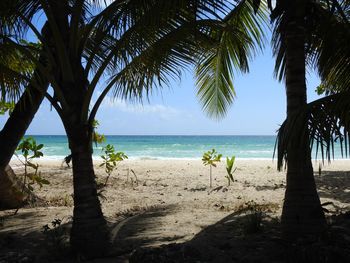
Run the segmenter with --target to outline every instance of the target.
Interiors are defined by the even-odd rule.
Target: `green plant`
[[[105,167],[105,172],[107,173],[107,177],[104,186],[106,186],[109,178],[114,170],[117,169],[118,163],[124,160],[124,159],[128,159],[128,156],[123,153],[125,152],[116,152],[114,146],[109,144],[107,144],[102,150],[105,154],[100,156],[103,160],[103,161],[100,165],[100,167]]]
[[[134,182],[137,186],[139,182],[138,179],[138,178],[134,170],[129,168],[128,167],[127,174],[127,182],[129,181],[129,177],[130,177],[130,181],[133,188],[134,184]],[[130,171],[131,172],[135,179],[135,181],[130,175]]]
[[[230,183],[231,181],[234,182],[233,174],[236,170],[237,169],[236,166],[234,170],[232,170],[235,162],[235,156],[230,157],[232,158],[226,157],[226,167],[227,175],[225,177],[227,178],[228,182],[228,186],[230,186]]]
[[[32,185],[36,183],[41,187],[45,184],[50,184],[49,181],[41,177],[41,173],[39,171],[39,165],[32,162],[34,159],[39,158],[43,156],[41,149],[43,148],[43,144],[37,144],[35,140],[31,137],[27,137],[29,138],[24,138],[18,146],[16,151],[21,151],[24,161],[19,158],[20,162],[24,165],[24,172],[23,187],[22,191],[24,191],[24,187],[27,187],[30,191],[34,191]],[[33,172],[29,172],[29,168],[33,168]],[[31,180],[28,184],[27,182],[27,177]]]
[[[253,201],[252,200],[245,203],[246,208],[245,209],[247,212],[245,219],[243,223],[243,230],[245,234],[251,234],[260,232],[262,227],[262,220],[263,216],[262,207]]]
[[[13,110],[15,105],[14,102],[10,102],[0,101],[0,115],[4,115],[7,112],[9,112],[10,115],[12,111]]]
[[[42,233],[45,235],[46,245],[47,249],[51,256],[55,258],[65,257],[64,256],[68,251],[69,244],[68,241],[67,234],[65,230],[62,226],[62,220],[57,218],[52,221],[50,225],[48,224],[44,225]]]
[[[72,196],[67,194],[66,194],[63,199],[63,206],[72,206],[73,204],[72,200]]]
[[[106,141],[106,139],[104,135],[97,132],[97,127],[101,124],[99,124],[98,120],[93,120],[92,124],[93,130],[92,136],[92,140],[95,144],[97,147],[97,144],[100,144]]]
[[[209,177],[210,184],[210,188],[212,188],[212,167],[216,167],[217,166],[216,163],[221,161],[222,154],[218,154],[215,149],[211,149],[213,150],[204,153],[202,159],[203,163],[205,166],[209,165],[210,169],[210,179]]]
[[[99,125],[99,124],[98,120],[93,120],[92,126],[93,130],[92,135],[92,142],[95,143],[96,148],[98,144],[101,144],[106,141],[106,139],[104,135],[97,132],[97,128]],[[68,168],[70,168],[70,164],[72,160],[72,156],[73,155],[69,154],[64,159],[61,166],[65,163],[66,164]]]

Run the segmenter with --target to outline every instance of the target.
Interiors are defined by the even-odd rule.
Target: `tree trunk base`
[[[25,204],[32,202],[38,199],[28,188],[24,187],[22,182],[18,178],[15,174],[11,167],[8,164],[4,169],[0,169],[0,209],[16,209],[21,207]]]
[[[111,246],[109,235],[106,223],[104,218],[97,218],[94,220],[88,220],[88,222],[80,221],[78,223],[73,221],[71,232],[71,245],[75,254],[82,259],[92,259],[106,256]],[[90,227],[94,226],[92,230]]]

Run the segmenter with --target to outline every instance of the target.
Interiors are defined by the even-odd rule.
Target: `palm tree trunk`
[[[290,145],[287,150],[288,163],[287,166],[287,183],[281,221],[284,235],[287,239],[293,240],[305,236],[318,236],[325,229],[326,223],[324,215],[316,188],[311,160],[311,152],[309,142],[308,133],[304,132],[299,142]],[[289,14],[289,21],[286,27],[285,36],[286,58],[286,84],[287,106],[287,118],[307,103],[305,72],[305,57],[303,15],[298,8],[303,8],[300,3],[295,3],[295,7]]]
[[[0,132],[0,169],[4,169],[8,164],[16,149],[20,140],[21,140],[40,106],[42,102],[44,97],[44,93],[39,91],[31,85],[29,85],[17,103],[13,111],[9,117],[3,128]],[[40,83],[40,85],[45,92],[48,87],[48,82],[43,80]]]
[[[91,139],[87,128],[83,126],[73,126],[73,128],[67,130],[70,148],[72,153],[74,196],[73,224],[71,232],[71,244],[74,251],[77,255],[81,255],[86,258],[95,258],[106,254],[109,247],[109,240],[106,222],[103,215],[100,202],[98,197],[92,158],[91,143]]]
[[[60,116],[64,125],[67,135],[72,158],[74,199],[73,222],[70,237],[70,244],[73,251],[77,256],[87,259],[100,257],[106,255],[110,244],[106,221],[103,215],[100,202],[98,196],[93,165],[92,154],[92,138],[91,134],[92,128],[86,119],[82,119],[82,116],[87,114],[83,114],[83,100],[86,94],[87,86],[89,82],[84,70],[81,59],[81,55],[70,49],[69,45],[70,41],[69,22],[69,3],[66,1],[58,1],[50,0],[49,3],[55,12],[53,15],[56,22],[64,43],[61,47],[66,49],[69,56],[69,61],[72,68],[73,76],[68,76],[71,74],[65,74],[60,66],[55,69],[55,78],[66,102],[62,107],[62,113]],[[57,61],[60,61],[58,52],[54,49],[53,53]]]
[[[25,187],[23,183],[16,175],[9,165],[4,169],[0,169],[0,209],[16,209],[22,206],[25,201],[30,202],[36,200],[36,197],[32,194],[30,190]]]
[[[29,85],[19,100],[0,133],[0,207],[5,208],[17,208],[21,206],[24,200],[28,198],[30,194],[30,191],[25,189],[20,181],[15,176],[11,169],[8,165],[21,139],[24,135],[44,98],[43,92],[40,91],[32,85]],[[49,83],[37,74],[40,74],[35,71],[34,76],[37,83],[43,90],[47,90]]]

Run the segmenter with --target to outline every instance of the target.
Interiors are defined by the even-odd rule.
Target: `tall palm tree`
[[[0,3],[0,10],[7,10],[0,15],[11,21],[11,25],[1,23],[0,34],[3,41],[19,49],[36,64],[36,68],[50,83],[54,94],[46,92],[45,96],[56,110],[62,121],[66,131],[72,156],[73,168],[74,200],[73,223],[71,233],[71,244],[75,252],[86,257],[96,257],[104,253],[108,247],[108,234],[97,193],[92,159],[91,135],[94,118],[105,96],[112,90],[115,96],[132,99],[141,99],[149,94],[154,87],[167,85],[169,77],[178,77],[183,67],[203,61],[213,61],[200,71],[200,85],[209,85],[205,76],[214,70],[222,72],[214,75],[219,85],[225,83],[226,91],[214,85],[215,91],[211,101],[217,105],[224,105],[231,101],[234,94],[231,78],[232,67],[236,66],[244,69],[254,42],[261,39],[260,17],[254,15],[249,1],[239,1],[236,6],[225,0],[178,0],[174,1],[162,0],[139,1],[141,0],[115,1],[105,6],[104,1],[90,0],[63,1],[59,0],[35,0],[25,1],[7,0]],[[41,42],[45,53],[46,65],[33,56],[28,46],[19,43],[18,38],[25,38],[28,28]],[[108,77],[106,84],[94,105],[91,99],[103,74]],[[47,20],[47,28],[43,31],[39,25],[33,24],[33,20],[39,14]],[[227,60],[217,69],[215,57],[226,53]],[[220,43],[225,38],[233,47],[226,51]],[[48,41],[43,37],[44,33],[49,35]],[[44,93],[43,89],[36,84],[37,89]],[[221,94],[229,94],[228,98]]]
[[[25,74],[43,88],[44,92],[48,87],[48,82],[41,76],[39,72],[34,70],[34,66],[30,61],[26,61],[24,56],[18,49],[14,49],[6,44],[2,43],[0,50],[0,62],[1,80],[0,78],[1,94],[0,101],[4,102],[9,101],[12,108],[11,113],[2,129],[0,133],[0,207],[11,208],[19,208],[25,200],[30,197],[31,193],[21,183],[7,165],[14,153],[20,140],[24,135],[30,123],[38,109],[45,95],[30,84],[24,88],[25,84],[19,76],[21,74]],[[18,100],[17,98],[21,93],[21,97]],[[44,61],[43,57],[39,59]]]
[[[309,137],[308,121],[305,114],[299,121],[298,131],[293,124],[294,116],[300,116],[299,112],[307,106],[305,71],[306,63],[310,61],[318,51],[312,43],[316,34],[318,38],[322,38],[315,29],[320,21],[331,14],[328,1],[321,1],[299,0],[294,1],[280,0],[274,1],[268,0],[267,4],[271,12],[271,20],[274,26],[273,47],[276,58],[276,75],[280,80],[285,79],[287,106],[287,119],[279,130],[277,141],[278,149],[278,169],[282,169],[285,160],[287,171],[287,183],[282,216],[283,233],[286,238],[292,240],[305,236],[318,236],[325,230],[326,222],[314,180]],[[198,92],[204,105],[215,112],[219,109],[219,113],[224,113],[228,104],[220,104],[218,108],[207,103],[211,97],[213,102],[217,97],[212,95],[207,85]],[[264,1],[253,1],[255,10],[259,9]],[[289,136],[295,132],[296,136]]]
[[[304,235],[316,235],[320,233],[325,229],[326,223],[324,215],[316,188],[311,160],[311,153],[307,131],[303,131],[299,137],[300,143],[292,142],[287,146],[286,153],[288,158],[287,169],[287,183],[281,221],[285,236],[289,239],[294,239]],[[278,34],[278,53],[284,52],[284,60],[287,104],[287,118],[292,115],[307,104],[306,90],[305,69],[306,60],[305,45],[306,37],[305,20],[307,9],[307,1],[303,0],[298,0],[293,2],[281,1],[277,1],[277,8],[281,8],[284,12],[279,19],[275,33]]]
[[[334,26],[334,21],[338,15],[334,10],[341,10],[338,1],[315,1],[301,0],[290,2],[279,0],[272,15],[275,20],[274,47],[277,60],[276,71],[280,73],[280,78],[285,77],[287,100],[287,118],[279,130],[278,135],[278,167],[282,168],[284,159],[287,164],[287,186],[282,214],[282,224],[285,236],[293,240],[305,236],[312,236],[319,237],[325,229],[326,223],[314,181],[311,159],[311,148],[315,139],[317,146],[321,145],[323,159],[323,144],[327,142],[327,148],[331,147],[331,136],[339,134],[338,125],[333,125],[339,120],[325,111],[324,106],[328,104],[314,102],[307,106],[306,96],[305,71],[306,63],[317,68],[324,80],[323,85],[328,85],[330,76],[334,76],[335,64],[339,67],[346,64],[333,54],[334,45],[331,52],[322,46],[326,44],[329,49],[330,38],[334,38],[332,42],[339,40],[343,45],[343,50],[346,46],[342,41],[342,37],[336,37],[337,31],[341,25]],[[329,135],[332,130],[332,135],[325,140],[321,140],[325,134]],[[326,120],[320,125],[320,119]],[[342,57],[346,57],[343,52]],[[321,102],[326,101],[322,98]]]

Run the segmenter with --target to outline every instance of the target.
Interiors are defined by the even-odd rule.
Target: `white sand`
[[[273,215],[279,216],[282,208],[285,186],[285,172],[276,172],[276,162],[265,160],[236,160],[237,169],[233,176],[237,181],[227,187],[225,163],[223,162],[213,169],[213,188],[223,186],[220,190],[210,192],[209,185],[209,166],[204,166],[200,160],[128,160],[121,163],[117,171],[113,173],[103,194],[106,198],[101,200],[104,214],[109,222],[116,222],[129,211],[133,213],[155,209],[159,212],[149,219],[146,227],[140,229],[137,234],[149,237],[155,237],[149,245],[156,245],[172,242],[180,242],[190,239],[207,226],[216,222],[235,211],[251,200],[258,204],[270,206],[269,212]],[[72,213],[72,170],[62,166],[60,161],[40,161],[42,177],[49,180],[51,184],[40,189],[36,186],[35,193],[48,202],[48,207],[26,208],[20,209],[18,215],[5,222],[0,232],[18,229],[28,232],[41,229],[46,224],[57,218],[68,221]],[[323,167],[321,176],[316,175],[322,202],[331,201],[339,208],[349,207],[350,197],[350,178],[346,172],[350,167],[350,161],[335,161],[332,165]],[[95,167],[98,182],[104,182],[106,177],[103,168]],[[138,185],[131,171],[127,177],[128,169],[133,169],[138,179]],[[316,174],[318,174],[318,164],[314,164]],[[2,211],[0,216],[10,212]],[[12,167],[18,166],[13,161]],[[17,172],[20,173],[20,168],[16,167]],[[31,213],[31,217],[23,216]]]

